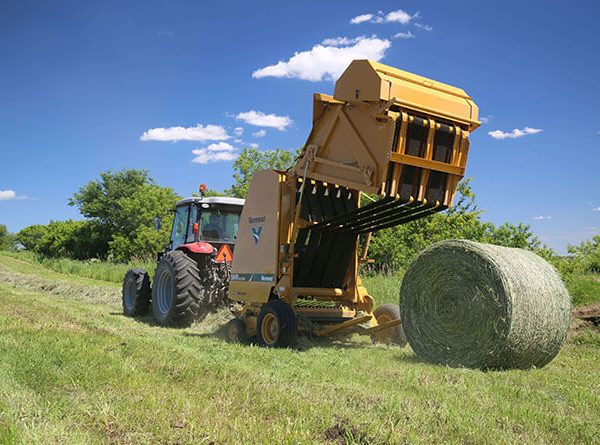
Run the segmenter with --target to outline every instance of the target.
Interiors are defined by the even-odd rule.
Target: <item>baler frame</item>
[[[379,324],[374,314],[374,301],[363,286],[358,271],[361,259],[365,261],[370,233],[422,218],[448,208],[454,199],[459,181],[464,176],[468,154],[470,132],[479,127],[477,106],[463,90],[374,62],[361,60],[352,63],[337,82],[333,97],[322,94],[314,95],[313,128],[295,166],[288,171],[265,170],[255,173],[242,214],[229,288],[229,299],[244,303],[239,315],[249,336],[257,334],[257,317],[268,302],[275,300],[286,302],[300,320],[309,319],[297,329],[318,336],[355,332],[371,334],[399,324],[399,319]],[[360,193],[376,194],[381,198],[361,208]],[[359,235],[366,235],[365,249],[359,257]],[[298,304],[300,299],[315,303],[308,308]]]

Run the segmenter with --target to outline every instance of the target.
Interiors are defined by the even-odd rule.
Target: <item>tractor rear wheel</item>
[[[375,344],[393,344],[402,347],[408,343],[401,324],[396,325],[376,332],[371,335],[372,342]],[[376,308],[373,313],[379,325],[391,321],[400,319],[400,310],[398,305],[394,304],[383,304]]]
[[[281,300],[271,300],[263,306],[259,313],[257,320],[257,338],[259,345],[267,347],[288,347],[295,344],[297,333],[297,318],[292,306]]]
[[[152,286],[152,306],[154,317],[160,325],[176,327],[189,327],[197,317],[199,302],[203,293],[198,267],[194,260],[181,251],[172,251],[165,254],[159,261]]]
[[[142,316],[147,314],[150,303],[151,295],[150,279],[148,273],[143,269],[134,268],[128,270],[123,281],[122,294],[123,313],[128,316]]]

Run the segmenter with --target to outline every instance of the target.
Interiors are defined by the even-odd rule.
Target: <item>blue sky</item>
[[[77,210],[67,206],[67,200],[80,186],[108,169],[147,168],[158,183],[187,196],[202,182],[221,190],[231,183],[232,160],[241,147],[256,143],[260,149],[276,148],[295,149],[304,143],[311,127],[312,92],[333,93],[333,79],[351,58],[368,58],[464,88],[473,97],[488,122],[473,134],[468,171],[486,220],[529,223],[543,241],[558,251],[600,232],[600,94],[598,86],[600,30],[597,25],[600,3],[593,1],[573,3],[540,1],[464,2],[371,1],[287,2],[133,2],[48,2],[2,0],[0,6],[0,221],[12,231],[54,219],[79,218]]]

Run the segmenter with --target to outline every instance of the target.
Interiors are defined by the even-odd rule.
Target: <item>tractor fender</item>
[[[210,243],[204,242],[195,242],[193,243],[189,243],[178,246],[175,250],[180,250],[186,253],[191,254],[189,253],[196,254],[215,254],[215,249]]]

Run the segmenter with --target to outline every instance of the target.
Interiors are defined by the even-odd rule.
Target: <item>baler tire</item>
[[[151,289],[149,275],[144,269],[134,268],[128,270],[124,278],[122,289],[122,303],[124,315],[132,317],[146,315],[150,304],[151,296]]]
[[[244,321],[238,318],[234,318],[228,322],[227,327],[227,341],[230,343],[247,343],[248,337],[246,327]]]
[[[376,332],[371,335],[371,339],[374,344],[381,344],[396,345],[403,347],[407,344],[407,340],[401,324]],[[378,323],[382,323],[400,319],[400,310],[398,305],[391,303],[387,303],[377,307],[373,313]]]
[[[155,320],[162,326],[179,327],[179,328],[188,327],[194,322],[197,317],[200,298],[203,292],[199,271],[197,263],[183,252],[176,250],[164,254],[158,264],[152,288],[152,307]]]
[[[262,307],[257,318],[257,339],[259,346],[268,347],[286,348],[295,345],[297,336],[297,318],[293,308],[287,303],[281,300],[271,300]]]

